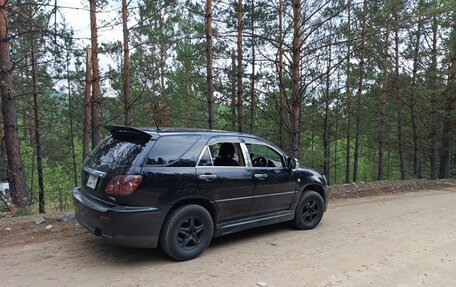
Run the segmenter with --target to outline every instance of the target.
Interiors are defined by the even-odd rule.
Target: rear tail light
[[[117,176],[111,179],[107,185],[106,186],[105,190],[106,192],[111,194],[124,196],[133,193],[139,186],[142,181],[142,176],[138,175],[124,175],[120,176]]]

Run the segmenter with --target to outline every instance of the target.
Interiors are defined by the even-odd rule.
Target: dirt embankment
[[[418,180],[390,181],[381,181],[365,183],[356,183],[335,185],[331,186],[331,199],[336,199],[355,198],[378,195],[393,194],[408,192],[416,192],[424,190],[439,190],[443,188],[452,187],[456,187],[456,179],[429,180],[423,179],[416,179]]]

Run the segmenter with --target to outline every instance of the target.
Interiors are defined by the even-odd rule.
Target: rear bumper
[[[75,209],[75,216],[78,222],[89,231],[97,236],[101,236],[112,244],[131,247],[153,248],[157,247],[158,243],[161,226],[168,210],[166,208],[144,207],[133,207],[109,205],[99,201],[87,195],[79,188],[73,189],[73,198]]]

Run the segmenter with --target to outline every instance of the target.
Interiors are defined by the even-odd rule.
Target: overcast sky
[[[61,7],[60,10],[68,23],[73,27],[76,38],[83,38],[90,39],[90,17],[88,9],[88,1],[72,0],[57,0],[57,5]],[[116,21],[120,24],[120,20],[121,5],[120,1],[112,1],[113,3],[103,11],[97,13],[98,20],[97,22],[100,27],[107,21],[110,23],[115,23]],[[118,40],[122,40],[122,29],[121,25],[117,25],[114,27],[103,28],[99,29],[99,42]]]
[[[74,36],[82,47],[90,46],[90,14],[88,10],[89,2],[88,0],[57,0],[57,5],[59,6],[59,10],[67,23],[73,28]],[[98,30],[98,43],[100,47],[103,42],[122,41],[123,37],[122,35],[121,14],[121,1],[110,1],[112,3],[106,7],[101,12],[97,12],[97,23],[100,28]],[[107,71],[109,65],[113,66],[115,65],[112,59],[100,53],[100,72],[103,73]],[[104,96],[114,96],[113,92],[109,87],[109,83],[105,80],[102,85],[107,89]],[[56,83],[59,88],[64,91],[66,90],[66,84]],[[102,27],[108,23],[109,27]],[[61,19],[56,20],[61,22]]]

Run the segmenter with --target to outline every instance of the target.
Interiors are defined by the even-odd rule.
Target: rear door
[[[207,144],[202,153],[196,169],[198,184],[201,192],[209,195],[214,201],[217,208],[218,218],[218,222],[236,219],[248,216],[252,204],[253,190],[253,182],[251,169],[246,164],[245,156],[241,147],[239,138],[234,137],[232,138],[217,138],[212,140]],[[223,143],[233,144],[234,150],[233,160],[238,163],[236,165],[225,166],[221,165],[217,166],[214,163],[219,155],[219,149]]]
[[[285,164],[285,159],[282,153],[277,149],[268,143],[254,139],[246,139],[245,145],[248,151],[249,159],[252,166],[254,185],[254,194],[251,211],[251,215],[256,215],[289,209],[295,197],[296,184],[292,178],[292,174]]]
[[[137,129],[124,127],[108,126],[107,128],[111,131],[111,135],[102,142],[88,155],[83,164],[82,173],[82,181],[83,189],[86,193],[103,200],[113,203],[118,203],[118,198],[114,195],[106,193],[105,188],[107,184],[115,175],[140,174],[141,164],[143,156],[143,152],[148,144],[152,139],[151,135],[142,131]]]
[[[160,138],[156,141],[146,157],[144,166],[142,170],[143,179],[141,188],[135,192],[135,196],[121,198],[123,204],[139,206],[146,206],[149,204],[153,204],[157,206],[169,205],[178,200],[190,198],[194,198],[198,193],[198,189],[195,172],[196,162],[200,154],[201,147],[205,143],[197,144],[201,137],[199,134],[162,134]]]

